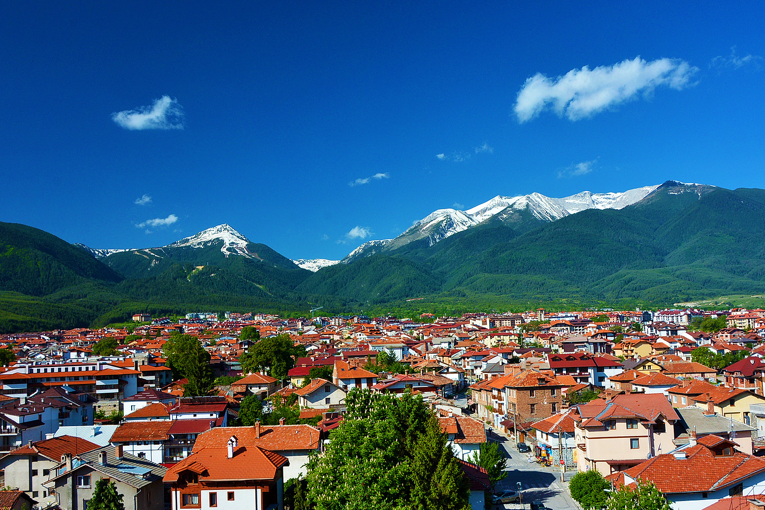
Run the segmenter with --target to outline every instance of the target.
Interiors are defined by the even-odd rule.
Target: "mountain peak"
[[[226,223],[204,230],[192,236],[180,240],[168,245],[168,247],[177,248],[182,247],[201,248],[222,241],[221,252],[227,257],[231,254],[241,255],[250,257],[252,256],[247,249],[247,246],[250,242],[246,237]]]

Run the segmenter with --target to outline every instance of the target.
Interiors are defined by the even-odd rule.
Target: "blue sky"
[[[763,3],[650,2],[435,2],[6,2],[0,3],[0,152],[3,162],[2,221],[23,223],[96,248],[137,248],[159,246],[226,222],[255,242],[263,242],[289,258],[341,258],[364,241],[393,237],[437,208],[470,208],[497,195],[542,194],[558,198],[582,191],[621,191],[673,179],[727,187],[765,187],[765,40]]]

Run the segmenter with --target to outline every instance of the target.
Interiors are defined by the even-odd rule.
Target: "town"
[[[674,509],[737,508],[751,499],[765,501],[765,309],[697,310],[548,312],[542,309],[519,314],[475,314],[437,318],[427,313],[415,318],[345,316],[284,319],[271,315],[192,313],[183,318],[154,318],[140,313],[120,328],[82,329],[2,335],[4,367],[0,377],[0,467],[9,506],[85,510],[99,480],[111,480],[133,510],[203,508],[246,503],[258,508],[290,508],[296,480],[306,477],[310,456],[320,455],[344,419],[348,392],[365,390],[374,394],[417,395],[434,412],[470,486],[471,507],[578,508],[568,488],[574,473],[596,473],[614,490],[641,480],[653,483]],[[172,348],[183,337],[206,355],[204,367],[215,379],[203,384],[191,377],[179,378]],[[497,444],[505,474],[494,481],[476,461],[486,444]],[[260,370],[251,370],[256,350],[273,339],[288,343],[286,362],[258,360]]]

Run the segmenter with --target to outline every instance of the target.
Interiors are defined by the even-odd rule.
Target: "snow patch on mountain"
[[[101,249],[91,248],[83,244],[79,243],[75,243],[75,245],[85,250],[91,254],[94,258],[99,259],[104,258],[112,254],[132,250],[126,249]]]
[[[316,259],[298,259],[293,261],[295,264],[304,269],[314,272],[316,272],[322,268],[332,266],[340,263],[340,260]]]
[[[221,251],[226,258],[230,255],[239,255],[251,258],[255,258],[254,254],[249,253],[247,246],[250,242],[247,238],[227,224],[223,224],[200,232],[194,235],[175,242],[167,246],[171,248],[189,247],[194,248],[201,248],[222,241]]]

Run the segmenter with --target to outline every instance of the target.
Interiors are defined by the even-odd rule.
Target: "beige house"
[[[318,378],[312,380],[308,385],[295,391],[298,396],[298,404],[303,408],[325,409],[342,405],[345,402],[346,392],[333,383],[324,379]]]
[[[660,394],[621,394],[608,401],[599,399],[579,406],[571,416],[575,423],[575,440],[577,448],[577,467],[580,472],[595,468],[605,476],[638,464],[651,457],[674,449],[674,423],[679,420],[679,416],[666,398]]]
[[[738,421],[747,425],[751,425],[751,416],[750,405],[755,404],[761,404],[765,403],[765,398],[748,390],[738,389],[723,387],[714,387],[714,389],[694,397],[696,407],[706,410],[708,414],[717,414],[724,417]]]
[[[262,401],[278,389],[278,380],[270,376],[257,373],[253,373],[237,381],[231,385],[232,391],[239,393],[256,394]]]

